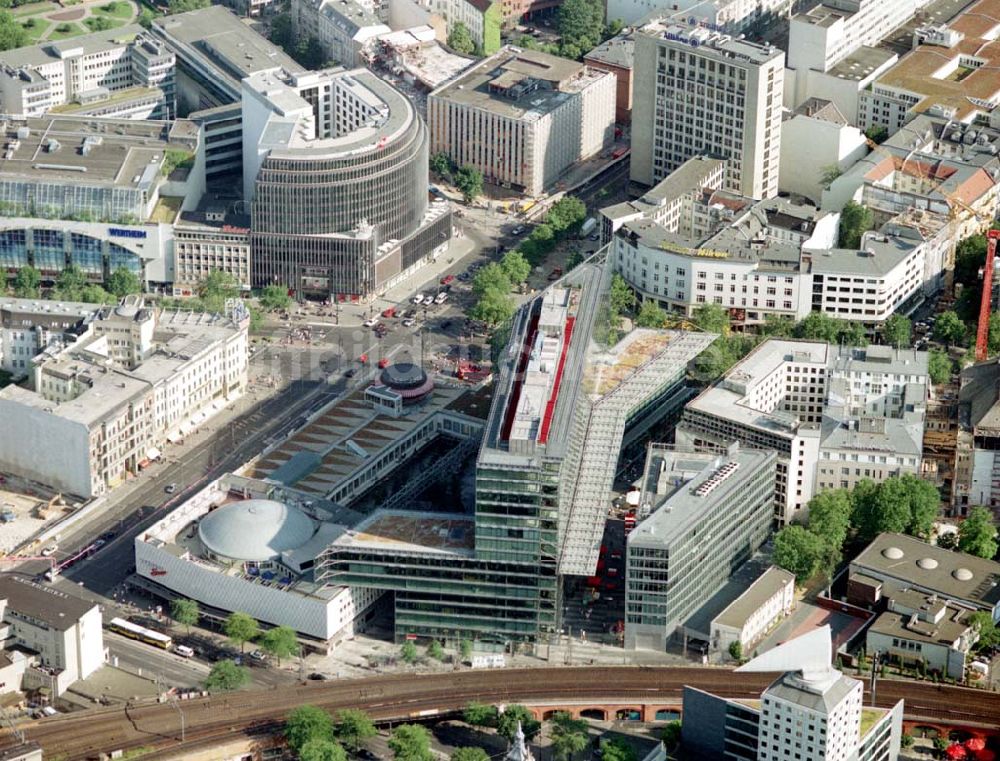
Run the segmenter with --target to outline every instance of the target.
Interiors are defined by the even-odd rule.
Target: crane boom
[[[996,256],[997,242],[1000,237],[1000,230],[989,230],[986,257],[983,272],[982,292],[976,343],[976,352],[975,357],[977,362],[984,361],[987,357],[987,350],[989,325],[992,303],[992,283],[994,271],[994,260]]]

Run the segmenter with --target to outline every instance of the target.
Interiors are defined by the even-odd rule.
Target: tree
[[[298,753],[298,757],[299,761],[347,761],[347,755],[344,749],[336,743],[327,739],[318,738],[307,741],[301,748]]]
[[[456,749],[450,757],[450,761],[489,761],[490,757],[483,748],[471,747],[462,747]]]
[[[171,601],[170,606],[171,617],[178,623],[184,625],[189,633],[191,626],[196,625],[199,619],[199,607],[196,601],[188,599],[179,598]]]
[[[412,664],[416,662],[418,658],[418,655],[416,647],[412,640],[406,640],[401,647],[400,656],[405,663]]]
[[[601,743],[602,761],[637,761],[637,756],[635,751],[631,745],[616,737]]]
[[[248,668],[238,666],[233,660],[223,660],[213,664],[205,683],[206,689],[210,691],[229,691],[236,690],[248,684],[252,680]]]
[[[729,644],[728,650],[730,657],[737,661],[741,661],[743,657],[743,651],[742,644],[739,640],[735,640]]]
[[[130,270],[124,267],[120,267],[111,273],[106,283],[107,290],[119,299],[127,295],[140,293],[142,288],[141,282],[138,276]]]
[[[462,194],[465,202],[469,203],[483,193],[483,175],[479,170],[471,166],[467,165],[462,167],[455,173],[454,182],[455,186]]]
[[[313,70],[321,69],[325,67],[327,62],[325,49],[322,43],[316,36],[311,36],[299,40],[294,49],[290,53],[295,60],[306,69]]]
[[[787,525],[776,534],[774,541],[773,561],[779,566],[793,573],[799,583],[805,582],[816,573],[825,549],[823,539],[801,525]]]
[[[535,719],[531,713],[525,706],[517,704],[507,705],[503,713],[498,715],[497,726],[498,734],[506,738],[509,742],[513,741],[519,722],[526,739],[530,739],[536,735],[541,727],[540,722]]]
[[[873,125],[867,129],[864,134],[871,140],[877,144],[881,144],[889,137],[888,128],[882,125]]]
[[[470,30],[463,22],[460,21],[453,24],[447,38],[447,45],[456,52],[461,54],[470,55],[474,53],[476,49],[476,44],[472,37]]]
[[[942,384],[946,383],[950,380],[953,370],[953,362],[944,351],[938,350],[933,350],[929,353],[928,362],[928,374],[933,384]]]
[[[1000,644],[1000,630],[993,621],[990,613],[985,611],[977,611],[967,618],[969,625],[977,631],[979,638],[976,646],[980,649],[985,649],[994,647]]]
[[[275,284],[266,286],[262,289],[259,301],[261,307],[268,311],[275,311],[286,310],[291,306],[293,299],[289,296],[287,287]]]
[[[333,741],[333,722],[329,713],[317,706],[306,704],[293,709],[287,716],[285,721],[284,734],[289,746],[293,751],[298,752],[307,743],[313,740],[322,740]]]
[[[181,13],[208,7],[211,5],[210,0],[169,0],[168,11],[171,14]]]
[[[911,338],[912,324],[910,320],[902,315],[898,314],[892,314],[885,322],[883,326],[883,335],[886,343],[893,346],[904,348],[910,346]]]
[[[287,626],[280,626],[267,630],[260,639],[261,648],[267,653],[275,657],[280,665],[280,660],[297,654],[300,648],[295,630]]]
[[[903,749],[911,748],[914,744],[914,740],[913,736],[908,733],[903,733],[900,738],[900,744]]]
[[[728,335],[730,326],[729,319],[729,315],[726,309],[720,305],[716,304],[704,304],[699,306],[694,310],[693,317],[693,321],[701,330],[712,333],[717,333],[723,336]]]
[[[585,203],[579,198],[572,196],[564,196],[549,209],[545,217],[545,223],[550,225],[555,235],[560,238],[564,237],[574,232],[577,227],[585,220],[587,211]]]
[[[836,343],[840,330],[840,326],[835,318],[821,312],[812,312],[796,325],[795,337],[831,343]]]
[[[430,171],[449,182],[453,179],[452,178],[455,168],[454,164],[448,155],[442,151],[434,154],[430,158],[429,165]]]
[[[586,721],[572,718],[567,712],[556,712],[552,720],[551,745],[554,756],[558,761],[570,761],[574,755],[585,749],[589,745],[588,732],[588,725]]]
[[[70,265],[62,270],[56,279],[55,286],[51,295],[55,299],[67,301],[79,301],[83,300],[84,290],[88,284],[85,273],[76,265]]]
[[[101,16],[92,16],[83,21],[92,32],[106,31],[115,28],[115,24],[109,18]]]
[[[842,172],[836,163],[821,167],[820,183],[823,188],[829,188],[835,180],[839,178],[842,174]]]
[[[874,214],[870,209],[853,201],[848,201],[841,213],[839,228],[839,239],[838,244],[841,248],[856,249],[860,248],[862,233],[872,229],[874,225]]]
[[[233,642],[239,644],[242,654],[246,642],[251,640],[258,636],[260,630],[258,622],[246,613],[236,611],[230,614],[225,620],[223,624],[223,630],[227,637]]]
[[[283,12],[275,15],[270,22],[270,40],[276,45],[282,48],[287,52],[295,46],[296,42],[296,38],[293,20],[289,12]]]
[[[991,559],[996,555],[998,547],[997,538],[997,528],[993,519],[992,511],[985,507],[979,506],[973,508],[966,519],[962,523],[959,528],[958,548],[962,552],[986,559]]]
[[[334,730],[334,734],[337,740],[344,745],[346,749],[355,754],[359,751],[365,741],[377,735],[376,727],[367,713],[358,709],[346,709],[337,712]]]
[[[621,315],[633,308],[636,297],[634,292],[625,280],[620,274],[615,273],[612,277],[609,294],[610,302],[610,306],[615,315]]]
[[[636,326],[646,328],[663,328],[667,319],[667,313],[652,300],[644,300],[636,317]]]
[[[956,550],[958,546],[958,533],[953,531],[950,531],[939,534],[936,543],[939,548],[947,550]]]
[[[29,41],[28,34],[26,31],[10,12],[6,10],[0,10],[0,51],[10,50],[25,46]]]
[[[911,474],[890,478],[878,484],[860,482],[852,494],[853,509],[852,521],[863,539],[870,540],[882,532],[903,533],[924,537],[929,536],[940,505],[940,495],[933,485]]]
[[[852,505],[850,493],[844,489],[825,490],[815,495],[808,503],[808,529],[826,541],[832,547],[838,550],[844,546],[851,525]]]
[[[837,340],[840,343],[849,346],[866,346],[868,342],[867,334],[865,328],[861,323],[853,321],[837,321],[840,323],[838,327]]]
[[[575,51],[579,57],[580,51],[588,52],[601,42],[605,28],[603,3],[598,0],[566,0],[559,6],[558,19],[558,28],[561,38],[563,55],[569,57]]]
[[[38,298],[40,294],[41,273],[35,268],[29,265],[25,265],[18,269],[13,285],[14,289],[14,293],[17,298]]]
[[[794,336],[795,324],[794,320],[790,317],[768,314],[759,329],[759,335],[766,337],[781,337],[788,338]]]
[[[462,639],[459,645],[459,650],[460,658],[464,661],[468,660],[471,658],[473,650],[473,642],[467,639]]]
[[[436,640],[431,640],[427,647],[426,653],[428,657],[439,661],[444,659],[445,655],[444,651],[440,643]]]
[[[469,315],[471,319],[480,321],[486,324],[489,329],[506,322],[514,314],[516,307],[509,294],[495,290],[489,290],[477,301],[469,311]]]
[[[198,295],[202,302],[205,311],[220,313],[224,312],[226,301],[239,296],[239,284],[234,276],[227,272],[219,270],[212,270],[200,284],[198,288]]]
[[[667,723],[664,727],[661,734],[661,740],[668,752],[675,750],[679,745],[681,741],[682,731],[682,725],[680,720],[674,720]]]
[[[94,283],[87,283],[78,294],[78,300],[86,303],[107,304],[117,300],[101,286]]]
[[[424,726],[412,724],[405,724],[397,727],[393,730],[388,743],[389,748],[393,751],[395,761],[434,761],[434,756],[430,748],[430,733]]]
[[[475,702],[471,702],[466,707],[463,713],[463,720],[472,726],[485,727],[496,726],[498,718],[498,710],[495,706]]]
[[[510,283],[517,284],[526,281],[530,274],[531,270],[531,265],[520,251],[512,250],[506,253],[501,260],[499,265],[501,269],[507,276]]]
[[[153,21],[157,16],[157,13],[150,8],[146,7],[142,7],[138,19],[138,23],[145,29],[151,29]]]
[[[948,310],[939,315],[934,325],[933,334],[935,340],[946,345],[959,346],[964,345],[966,338],[967,330],[965,325],[954,310]]]
[[[495,262],[491,262],[479,270],[473,279],[471,286],[474,296],[481,297],[490,291],[496,291],[502,294],[508,294],[512,288],[511,279],[506,270],[502,265]]]

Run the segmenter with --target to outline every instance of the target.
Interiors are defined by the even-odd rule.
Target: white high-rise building
[[[727,189],[755,199],[777,196],[778,189],[784,64],[784,53],[779,49],[734,38],[702,27],[657,19],[636,32],[633,95],[632,144],[630,178],[639,184],[653,186],[693,156],[706,154],[728,159]]]

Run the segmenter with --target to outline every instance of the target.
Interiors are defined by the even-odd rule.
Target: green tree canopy
[[[567,712],[557,712],[552,720],[551,741],[552,752],[557,761],[570,761],[574,755],[585,749],[589,745],[588,726],[586,721],[572,718]]]
[[[366,712],[356,709],[346,709],[339,711],[336,715],[334,734],[338,741],[344,745],[349,751],[356,754],[360,749],[365,741],[377,735],[376,727]]]
[[[276,658],[280,665],[280,660],[294,655],[299,652],[299,645],[295,630],[288,626],[279,626],[268,630],[261,636],[260,641],[261,648],[267,653]]]
[[[389,748],[393,751],[395,761],[434,761],[434,755],[430,748],[430,733],[424,726],[412,724],[405,724],[397,727],[393,730],[388,743]]]
[[[171,600],[170,607],[170,613],[172,618],[180,624],[185,626],[188,631],[190,631],[190,627],[196,625],[199,619],[199,607],[197,601],[181,598]]]
[[[768,314],[759,329],[759,335],[766,337],[781,337],[788,338],[794,336],[795,326],[795,321],[790,317]]]
[[[438,152],[431,156],[429,162],[429,169],[435,174],[449,182],[451,182],[456,167],[450,157],[445,152]]]
[[[906,533],[920,537],[928,537],[940,506],[940,495],[933,485],[911,474],[896,477],[892,477],[880,483],[862,482],[857,485],[852,495],[853,508],[852,521],[863,539],[870,540],[882,532]]]
[[[448,46],[456,52],[461,54],[470,55],[474,53],[476,49],[476,44],[472,37],[471,32],[463,22],[459,21],[453,24],[448,34],[447,41]]]
[[[666,749],[670,752],[676,749],[681,742],[682,730],[682,725],[680,720],[674,720],[667,723],[664,727],[661,734],[661,739]]]
[[[485,292],[475,303],[469,311],[469,315],[472,319],[483,322],[489,329],[506,322],[514,313],[516,308],[513,300],[509,294],[495,289],[491,289]]]
[[[506,705],[504,712],[498,716],[497,729],[499,734],[511,742],[516,734],[518,722],[520,722],[525,737],[530,740],[541,728],[540,722],[535,719],[531,713],[525,706],[517,704]]]
[[[473,644],[471,640],[467,639],[462,639],[459,645],[459,653],[462,660],[468,660],[471,658],[473,650]]]
[[[85,274],[77,265],[69,265],[62,270],[56,279],[55,286],[50,296],[55,299],[66,301],[83,301],[84,291],[89,284]]]
[[[775,535],[773,560],[776,564],[794,574],[799,583],[805,582],[815,574],[823,557],[825,547],[822,539],[801,525],[787,525]]]
[[[37,269],[29,265],[25,265],[18,269],[13,285],[14,289],[14,293],[17,298],[38,298],[40,294],[41,274]]]
[[[798,338],[836,343],[840,330],[839,321],[825,313],[814,311],[796,325],[794,335]]]
[[[490,757],[483,748],[473,747],[462,747],[456,749],[450,757],[450,761],[489,761]]]
[[[530,274],[531,270],[531,265],[520,251],[512,250],[505,253],[500,262],[500,268],[507,276],[510,283],[517,284],[526,281]]]
[[[962,552],[986,559],[991,559],[996,555],[998,547],[997,538],[997,527],[990,509],[982,506],[977,506],[972,509],[967,517],[959,527],[959,535],[958,548]]]
[[[725,308],[717,304],[704,304],[699,306],[694,310],[693,318],[694,323],[702,330],[712,333],[717,333],[723,336],[729,335],[730,327],[729,313]]]
[[[250,673],[247,668],[239,666],[232,660],[223,660],[213,664],[205,683],[206,689],[213,692],[220,691],[229,691],[236,690],[250,683],[251,679]]]
[[[631,310],[634,306],[636,297],[634,292],[623,277],[616,272],[612,277],[609,295],[611,310],[617,315],[621,315]]]
[[[570,57],[571,52],[576,52],[578,57],[582,52],[588,52],[601,42],[605,28],[603,3],[598,0],[565,0],[559,7],[558,18],[558,26],[563,48],[563,55]],[[574,50],[567,50],[570,46]]]
[[[655,301],[647,299],[642,304],[636,317],[636,326],[646,328],[663,328],[666,322],[668,315]]]
[[[585,220],[587,211],[585,202],[574,196],[564,196],[552,205],[545,216],[545,222],[551,226],[556,236],[561,236],[571,233]]]
[[[945,351],[937,350],[933,350],[929,353],[928,362],[928,373],[932,383],[937,384],[947,383],[950,379],[953,371],[954,364]]]
[[[171,15],[209,7],[211,4],[211,0],[169,0],[168,11]]]
[[[287,716],[285,721],[284,734],[289,746],[293,751],[297,752],[308,742],[314,740],[324,740],[331,741],[333,737],[333,722],[329,713],[325,710],[313,705],[306,704],[293,709]]]
[[[478,271],[473,279],[471,286],[474,296],[481,297],[490,291],[496,291],[505,294],[510,292],[513,283],[506,270],[500,263],[491,262]]]
[[[240,292],[239,284],[233,274],[220,270],[212,270],[206,278],[199,284],[198,295],[206,311],[220,313],[224,312],[226,300],[238,297]]]
[[[845,489],[825,490],[815,495],[808,503],[808,527],[810,531],[824,539],[830,546],[839,550],[845,543],[851,526],[851,520],[853,507],[850,493]]]
[[[286,53],[292,50],[296,43],[296,35],[293,20],[290,13],[286,11],[277,14],[272,17],[270,24],[270,40],[276,45],[282,48]]]
[[[475,702],[471,702],[466,707],[463,713],[463,720],[467,723],[473,726],[488,727],[495,726],[498,719],[498,712],[495,706]]]
[[[731,642],[728,648],[729,655],[736,661],[741,661],[743,657],[743,650],[741,641],[737,639]]]
[[[106,285],[108,291],[116,297],[120,299],[127,295],[140,293],[142,289],[142,284],[138,276],[130,270],[124,267],[120,267],[109,275]]]
[[[1000,630],[993,621],[990,613],[985,611],[977,611],[968,618],[969,624],[979,633],[979,640],[976,646],[981,649],[991,648],[1000,645]]]
[[[298,757],[299,761],[347,761],[347,755],[344,749],[340,745],[333,741],[328,739],[317,738],[308,741],[302,746],[298,753]]]
[[[223,622],[223,631],[230,640],[240,646],[242,653],[244,650],[245,643],[257,637],[260,631],[258,622],[246,613],[236,611],[230,614]]]
[[[910,320],[904,316],[899,314],[892,314],[885,322],[883,326],[883,335],[886,343],[892,346],[905,348],[910,346],[912,325]]]
[[[959,346],[964,345],[966,338],[967,330],[965,325],[954,310],[948,310],[940,314],[937,319],[934,326],[933,333],[934,339],[946,345]]]
[[[400,656],[403,661],[408,664],[412,664],[416,662],[419,657],[416,646],[412,640],[406,640],[402,645],[400,651]]]
[[[467,165],[462,167],[455,173],[454,180],[455,187],[461,192],[466,203],[469,203],[482,194],[483,190],[484,182],[482,173],[474,167]]]
[[[0,10],[0,51],[10,50],[25,46],[29,41],[28,34],[22,26],[10,12],[6,10]]]
[[[870,209],[853,201],[848,201],[841,213],[839,228],[839,244],[840,248],[856,249],[860,247],[862,234],[874,227],[874,214]]]
[[[636,753],[632,746],[622,740],[616,737],[601,743],[602,755],[602,761],[638,761]]]
[[[289,296],[287,287],[282,285],[273,284],[265,286],[262,290],[259,301],[262,308],[269,311],[275,311],[286,310],[292,305],[293,299]]]
[[[439,661],[444,659],[445,655],[444,651],[440,643],[436,640],[431,640],[427,646],[426,653],[428,657]]]

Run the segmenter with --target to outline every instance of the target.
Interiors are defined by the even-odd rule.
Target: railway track
[[[757,698],[775,675],[761,674],[735,674],[727,669],[650,667],[596,667],[491,671],[467,671],[421,675],[402,675],[291,686],[269,690],[223,694],[173,705],[157,704],[130,706],[123,709],[98,709],[45,719],[24,728],[28,739],[39,742],[48,754],[61,755],[68,761],[96,758],[100,752],[146,746],[165,752],[205,747],[238,735],[273,732],[290,709],[308,702],[332,712],[345,708],[360,708],[379,721],[394,721],[459,710],[473,700],[493,704],[516,702],[532,703],[659,704],[679,703],[684,684],[733,698]],[[908,718],[990,728],[1000,727],[1000,696],[982,691],[920,683],[880,680],[876,704],[887,708],[903,698]],[[10,730],[0,733],[0,750],[16,744]],[[185,732],[182,744],[179,709],[184,712]]]

